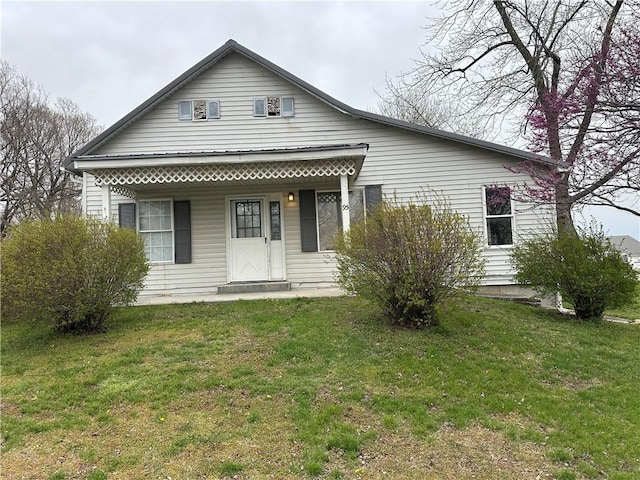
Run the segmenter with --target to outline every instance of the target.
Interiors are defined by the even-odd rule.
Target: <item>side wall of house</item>
[[[516,159],[482,149],[360,119],[344,114],[238,54],[232,54],[182,89],[93,153],[112,154],[242,150],[250,150],[367,143],[370,147],[361,172],[353,187],[381,184],[385,194],[407,199],[414,197],[422,190],[439,192],[448,198],[453,208],[468,216],[472,225],[484,234],[483,186],[507,183],[513,185],[527,181],[526,176],[509,173],[504,167],[517,163]],[[227,281],[224,216],[226,195],[240,193],[296,192],[303,188],[339,190],[339,185],[315,185],[287,185],[276,187],[255,186],[238,188],[211,186],[188,189],[168,189],[151,194],[142,192],[138,198],[168,198],[191,200],[193,257],[191,265],[155,265],[148,279],[148,294],[184,291],[211,291]],[[287,278],[297,286],[308,286],[333,282],[333,267],[330,253],[301,253],[298,204],[283,201]],[[252,113],[253,97],[273,96],[294,96],[296,116],[289,118],[255,118]],[[220,118],[199,122],[178,120],[178,100],[215,99],[220,101]],[[508,248],[490,247],[483,253],[488,260],[486,284],[504,284],[512,281]],[[551,223],[551,211],[532,210],[529,205],[516,204],[515,227],[517,238]],[[101,211],[101,192],[89,179],[86,202],[88,213]],[[117,213],[117,203],[130,200],[112,194],[112,212]]]

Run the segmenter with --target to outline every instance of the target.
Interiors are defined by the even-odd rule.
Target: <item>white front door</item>
[[[264,209],[265,203],[264,198],[251,198],[247,199],[235,199],[230,201],[231,236],[230,241],[230,281],[234,282],[243,281],[264,281],[269,280],[269,249]]]

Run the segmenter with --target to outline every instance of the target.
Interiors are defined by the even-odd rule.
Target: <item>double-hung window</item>
[[[152,262],[174,262],[174,239],[172,207],[172,200],[146,200],[138,202],[138,228],[140,235],[144,238],[145,249],[148,259]]]
[[[486,226],[488,245],[492,246],[509,245],[513,244],[513,212],[511,198],[511,191],[509,187],[484,187],[484,195]]]

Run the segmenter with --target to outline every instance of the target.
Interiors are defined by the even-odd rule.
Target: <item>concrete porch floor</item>
[[[139,296],[136,305],[151,305],[174,304],[201,302],[207,303],[222,302],[228,302],[240,300],[277,299],[301,298],[334,297],[344,295],[344,293],[339,287],[324,287],[322,288],[304,288],[286,291],[246,293],[222,294],[215,293],[205,294],[146,295]]]

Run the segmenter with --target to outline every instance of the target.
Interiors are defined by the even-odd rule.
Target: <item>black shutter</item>
[[[190,200],[173,202],[174,207],[175,263],[180,264],[191,263],[191,231],[190,208]]]
[[[136,230],[136,203],[122,203],[118,205],[118,219],[120,228],[130,228]]]
[[[381,203],[382,199],[382,185],[369,185],[365,187],[366,214],[367,218],[372,214],[376,207]]]
[[[303,252],[318,252],[317,237],[316,209],[315,207],[315,190],[299,190],[299,197],[300,222],[301,232],[301,246]]]

